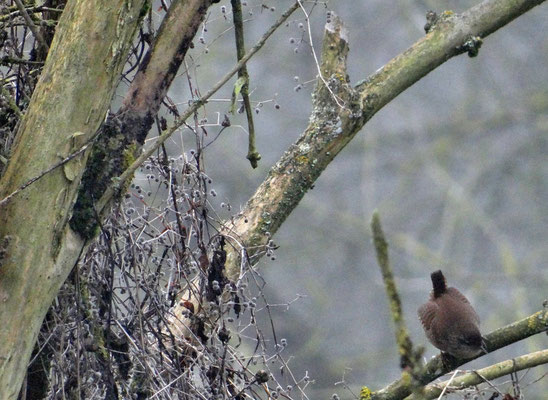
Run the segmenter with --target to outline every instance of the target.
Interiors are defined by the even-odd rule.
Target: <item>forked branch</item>
[[[454,56],[467,52],[474,54],[481,40],[535,6],[545,0],[487,0],[459,15],[446,11],[435,21],[428,34],[372,75],[352,88],[347,80],[346,61],[348,50],[348,35],[340,20],[331,14],[326,24],[320,69],[323,76],[317,80],[317,86],[313,96],[313,109],[309,124],[301,136],[271,169],[267,177],[247,203],[241,214],[225,228],[244,245],[252,256],[260,251],[276,232],[287,217],[296,207],[304,195],[315,183],[323,171],[340,152],[375,114],[399,94],[436,68]],[[239,254],[231,251],[227,265],[227,275],[232,279],[239,275]],[[323,82],[328,82],[328,91]]]

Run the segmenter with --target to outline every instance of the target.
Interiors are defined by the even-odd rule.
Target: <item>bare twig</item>
[[[383,232],[378,211],[374,211],[371,222],[371,228],[373,237],[373,241],[377,257],[377,261],[381,270],[386,292],[390,305],[391,315],[395,325],[396,330],[395,335],[398,348],[401,359],[400,364],[401,368],[411,368],[412,371],[420,367],[420,354],[416,354],[413,350],[412,344],[403,316],[403,312],[400,299],[389,260],[388,251],[388,245]]]
[[[253,119],[253,114],[249,97],[249,75],[245,63],[238,72],[238,77],[246,80],[241,89],[241,93],[248,123],[248,151],[247,158],[253,168],[256,168],[261,157],[255,146],[255,131]],[[238,62],[245,56],[245,47],[243,23],[242,9],[240,0],[231,0],[233,16],[237,54]]]
[[[42,47],[43,46],[49,52],[49,46],[46,41],[42,34],[33,22],[23,4],[21,0],[14,0],[16,5],[23,17],[27,25],[32,32],[35,37]]]
[[[30,179],[8,195],[0,200],[0,207],[6,203],[13,197],[26,188],[43,177],[47,174],[64,165],[79,155],[86,151],[96,138],[97,134],[91,138],[80,148],[76,151],[67,156],[57,163],[46,169],[36,176]]]
[[[18,64],[34,66],[40,67],[44,65],[44,61],[34,61],[23,59],[13,57],[5,56],[0,58],[0,65],[3,65],[8,66],[14,64]]]

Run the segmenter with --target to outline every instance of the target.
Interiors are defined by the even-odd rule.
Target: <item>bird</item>
[[[480,318],[466,297],[456,288],[447,286],[446,280],[441,270],[431,273],[433,288],[429,300],[418,309],[418,315],[426,335],[430,342],[442,352],[442,356],[448,354],[458,359],[467,359],[475,357],[482,353],[487,353],[485,342],[480,331]]]

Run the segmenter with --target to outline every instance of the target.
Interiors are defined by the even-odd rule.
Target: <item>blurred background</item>
[[[548,83],[548,5],[539,6],[487,38],[476,59],[462,55],[447,62],[395,99],[376,115],[327,169],[273,239],[279,246],[274,260],[263,258],[260,268],[278,339],[287,339],[286,359],[296,377],[308,374],[314,382],[308,387],[309,398],[328,398],[334,393],[349,399],[363,384],[377,390],[400,376],[399,362],[384,289],[371,241],[369,222],[373,210],[378,208],[390,248],[390,256],[414,345],[426,345],[426,359],[438,353],[425,338],[415,312],[430,294],[430,272],[442,268],[450,284],[460,289],[477,309],[485,333],[529,315],[540,309],[548,294],[548,274],[545,264],[548,254]],[[221,217],[226,218],[240,210],[277,160],[306,127],[311,109],[311,94],[317,71],[309,42],[307,20],[300,10],[273,35],[263,50],[248,63],[255,114],[258,150],[263,157],[255,171],[246,159],[247,141],[245,114],[230,116],[232,124],[205,151],[206,170],[218,195],[211,202]],[[303,2],[310,14],[312,44],[319,55],[327,9],[335,11],[345,22],[350,38],[349,72],[352,84],[368,76],[422,37],[427,10],[462,12],[479,1],[419,1],[393,2],[378,0],[363,2],[333,1]],[[185,67],[168,94],[181,110],[190,98],[189,85],[204,94],[236,61],[230,2],[225,0],[214,7]],[[248,49],[293,1],[244,1],[246,44]],[[538,335],[472,362],[464,368],[477,368],[547,347],[547,335]],[[211,141],[220,131],[219,122],[230,108],[231,85],[227,85],[202,112]],[[548,391],[548,378],[528,385],[547,373],[545,366],[519,375],[525,393],[536,399]],[[172,154],[189,153],[196,143],[190,132],[184,131],[170,141]],[[271,334],[270,323],[263,312],[265,336]]]

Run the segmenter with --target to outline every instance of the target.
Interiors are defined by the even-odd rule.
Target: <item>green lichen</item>
[[[85,314],[87,320],[91,323],[95,320],[91,312],[91,294],[89,290],[89,286],[85,280],[81,280],[78,289],[80,293],[80,296],[83,307],[82,308]],[[104,332],[100,325],[96,324],[92,324],[92,332],[94,344],[98,345],[97,346],[97,350],[100,355],[104,360],[108,360],[109,355],[106,346],[106,341],[105,337]]]
[[[406,328],[403,328],[397,331],[397,341],[399,349],[400,355],[406,355],[408,354],[410,349],[409,336],[408,332]]]
[[[401,380],[403,384],[403,385],[408,386],[412,384],[413,380],[412,376],[409,372],[405,371],[403,371],[401,376]]]
[[[268,211],[264,211],[261,215],[260,221],[258,227],[258,231],[262,233],[262,234],[266,234],[270,232],[271,224],[272,220],[271,219],[271,215]]]
[[[370,400],[372,392],[371,391],[367,386],[363,386],[360,391],[360,400]]]
[[[104,360],[108,360],[109,358],[109,354],[106,347],[106,342],[103,331],[99,325],[94,325],[93,328],[93,336],[94,340],[98,347],[97,351],[103,359]]]
[[[532,332],[538,331],[537,330],[539,326],[539,325],[543,325],[548,326],[548,322],[547,318],[548,314],[544,311],[540,311],[528,317],[527,324],[527,329]]]
[[[123,161],[122,165],[124,170],[128,168],[131,164],[132,165],[135,160],[137,156],[137,146],[134,142],[124,149],[122,157]]]

